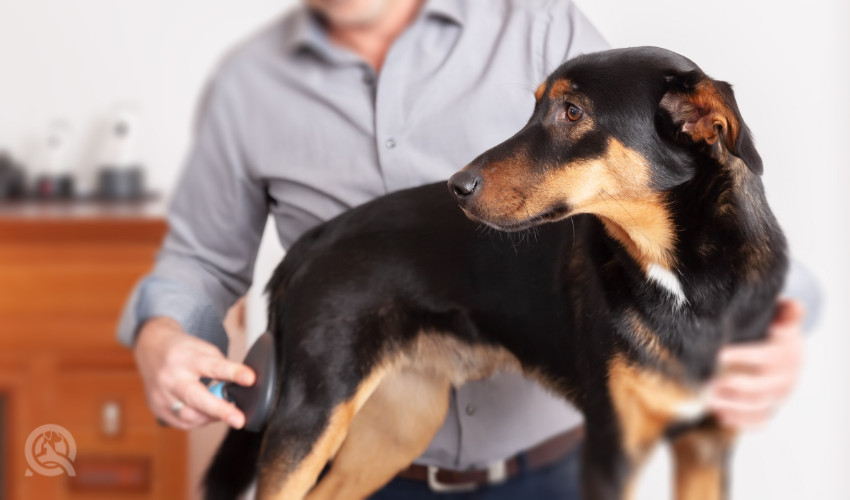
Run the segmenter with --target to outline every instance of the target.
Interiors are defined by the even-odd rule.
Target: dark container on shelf
[[[74,178],[69,174],[62,174],[60,175],[43,175],[36,178],[34,193],[36,198],[48,200],[68,200],[74,198],[75,190]]]
[[[137,200],[145,197],[145,184],[144,171],[141,167],[119,168],[105,166],[100,169],[98,173],[97,192],[97,197],[101,199],[112,200]]]
[[[13,200],[23,197],[25,193],[25,176],[22,168],[16,164],[12,158],[8,154],[0,152],[0,200]]]

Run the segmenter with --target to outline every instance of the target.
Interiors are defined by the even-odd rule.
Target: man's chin
[[[350,28],[367,27],[375,23],[381,19],[387,11],[389,4],[389,0],[372,0],[360,8],[346,8],[345,5],[340,6],[326,5],[322,2],[307,2],[317,11],[333,26],[339,28]]]

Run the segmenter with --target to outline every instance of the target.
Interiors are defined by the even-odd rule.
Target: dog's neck
[[[712,170],[665,194],[657,194],[636,200],[620,200],[605,207],[596,214],[602,222],[608,235],[624,248],[626,255],[621,255],[637,264],[641,275],[635,278],[652,282],[668,292],[670,300],[677,309],[693,301],[689,289],[701,279],[701,273],[718,270],[725,276],[711,275],[712,280],[724,279],[737,282],[741,279],[754,283],[762,279],[784,261],[784,241],[766,201],[760,179],[735,157],[727,164],[714,166]]]
[[[677,307],[687,304],[688,300],[681,282],[676,257],[676,230],[666,202],[660,193],[637,200],[621,200],[604,207],[596,214],[602,222],[607,234],[621,245],[633,261],[638,264],[644,277],[652,281],[667,291]]]
[[[760,176],[752,171],[738,158],[727,154],[723,162],[700,167],[700,173],[693,180],[681,186],[670,198],[676,226],[687,230],[679,231],[679,260],[694,269],[705,268],[721,263],[724,270],[738,282],[757,282],[773,270],[777,263],[784,262],[786,244],[775,218],[767,202]]]

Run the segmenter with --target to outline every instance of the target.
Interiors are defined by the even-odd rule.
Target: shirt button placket
[[[390,192],[410,186],[411,166],[407,163],[410,143],[405,143],[405,121],[408,110],[404,109],[405,102],[402,97],[406,84],[417,77],[409,60],[403,56],[414,42],[421,27],[421,23],[416,22],[400,36],[387,54],[380,72],[376,77],[375,88],[375,137],[381,171],[386,189]]]

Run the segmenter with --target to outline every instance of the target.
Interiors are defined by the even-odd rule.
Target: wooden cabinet
[[[0,209],[0,403],[3,448],[0,498],[17,500],[68,499],[181,499],[186,497],[187,450],[185,433],[159,426],[146,406],[141,380],[136,371],[130,351],[115,341],[115,329],[120,311],[135,282],[150,269],[165,231],[164,220],[130,211],[117,215],[106,209],[82,215],[5,213]],[[56,424],[68,430],[75,442],[74,477],[64,472],[51,478],[30,469],[26,455],[27,439],[33,430],[45,424]],[[36,438],[32,446],[44,445]]]

